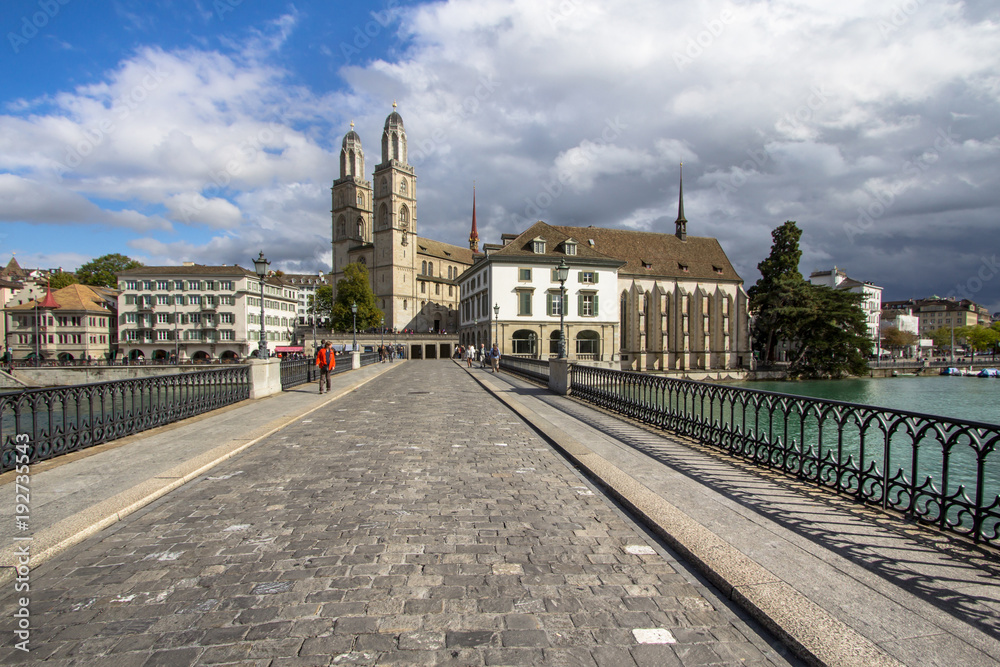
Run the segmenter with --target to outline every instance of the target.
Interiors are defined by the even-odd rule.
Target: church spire
[[[681,161],[680,166],[681,170],[680,177],[680,183],[678,209],[678,216],[675,222],[675,234],[681,241],[686,241],[686,224],[687,222],[684,216],[683,199],[683,164]]]
[[[474,183],[474,195],[473,200],[472,223],[471,233],[469,239],[470,249],[475,253],[479,253],[479,237],[477,229],[476,214],[476,202],[475,181]]]

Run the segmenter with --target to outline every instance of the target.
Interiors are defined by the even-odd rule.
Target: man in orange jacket
[[[336,363],[332,345],[329,341],[323,340],[321,348],[317,351],[315,364],[320,369],[319,382],[319,394],[324,393],[324,383],[325,389],[328,393],[331,387],[330,378],[331,371],[335,369]]]

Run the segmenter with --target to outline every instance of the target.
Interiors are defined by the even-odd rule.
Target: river
[[[870,405],[972,421],[1000,424],[1000,378],[987,378],[933,375],[921,377],[872,378],[831,380],[787,381],[765,381],[726,383],[748,388]]]

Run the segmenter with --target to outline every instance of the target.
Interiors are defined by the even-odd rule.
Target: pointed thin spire
[[[47,290],[45,298],[38,304],[38,307],[44,309],[55,309],[61,307],[55,299],[52,293],[50,284],[47,280]]]
[[[686,224],[687,222],[684,216],[683,199],[683,164],[681,161],[680,166],[680,182],[678,208],[678,216],[675,222],[675,234],[680,240],[685,241],[686,239]]]
[[[479,252],[479,237],[477,228],[476,211],[476,193],[475,180],[474,182],[474,195],[473,200],[472,223],[471,233],[469,238],[470,248],[474,253]]]

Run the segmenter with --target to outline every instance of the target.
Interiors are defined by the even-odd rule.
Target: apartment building
[[[118,275],[120,293],[118,307],[119,348],[131,359],[194,361],[233,361],[257,354],[261,334],[261,280],[255,273],[239,266],[206,266],[188,262],[180,266],[142,267],[125,271]],[[264,280],[263,321],[268,351],[273,355],[276,347],[289,345],[294,332],[298,301],[296,288],[277,276],[269,276]]]

